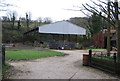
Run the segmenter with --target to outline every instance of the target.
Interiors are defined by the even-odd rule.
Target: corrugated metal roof
[[[65,21],[60,21],[55,23],[42,26],[39,26],[39,32],[42,33],[46,33],[59,34],[73,34],[86,35],[86,29],[78,26],[69,22]]]

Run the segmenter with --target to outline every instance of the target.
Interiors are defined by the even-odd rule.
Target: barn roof
[[[39,27],[39,33],[45,33],[58,34],[75,34],[82,35],[86,35],[86,29],[78,26],[67,21],[60,21],[58,22],[46,25],[40,26]]]

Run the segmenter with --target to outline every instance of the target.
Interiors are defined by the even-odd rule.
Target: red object
[[[15,47],[15,44],[13,44],[13,47]]]
[[[107,38],[107,30],[102,30],[104,31],[101,31],[94,36],[93,39],[93,44],[98,48],[104,48],[105,46],[106,39],[104,38]],[[115,32],[116,34],[116,30],[110,30],[111,36],[112,37]]]
[[[110,33],[116,33],[116,30],[110,30]]]
[[[98,48],[104,48],[104,37],[105,37],[103,33],[101,32],[98,33],[98,34],[93,37],[93,41],[94,45]]]
[[[88,66],[89,64],[89,55],[83,54],[83,64],[84,66]]]

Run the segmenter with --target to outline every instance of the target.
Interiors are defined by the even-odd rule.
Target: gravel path
[[[87,53],[89,51],[75,50],[55,50],[58,51],[63,52],[70,55],[62,56],[57,56],[45,58],[39,59],[29,61],[13,62],[8,63],[14,66],[14,69],[19,70],[16,74],[16,75],[11,76],[8,78],[13,79],[115,79],[116,77],[99,70],[95,69],[90,67],[82,66],[82,55],[83,53]],[[12,72],[14,72],[13,70]]]

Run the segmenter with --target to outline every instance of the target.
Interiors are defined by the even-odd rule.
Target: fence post
[[[114,53],[113,60],[114,58],[114,63],[116,63],[116,53]]]
[[[103,55],[102,51],[101,54],[101,60],[103,56]]]
[[[117,61],[116,57],[116,53],[114,53],[113,58],[115,66],[113,67],[115,67],[114,70],[116,74],[117,72],[117,66],[116,59]]]
[[[2,45],[2,64],[5,65],[5,45]]]
[[[92,50],[90,48],[89,53],[89,66],[91,66],[92,54]]]

